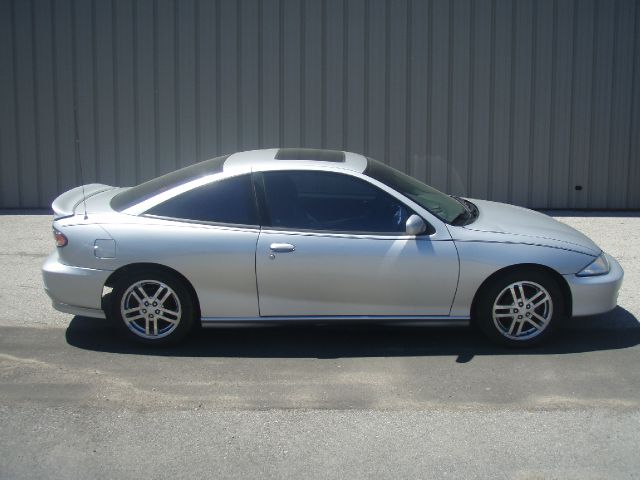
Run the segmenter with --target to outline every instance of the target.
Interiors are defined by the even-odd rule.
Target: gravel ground
[[[5,440],[5,447],[16,454],[0,461],[0,474],[5,478],[49,479],[54,478],[152,478],[361,479],[390,479],[441,478],[534,480],[543,479],[638,479],[638,450],[637,431],[640,426],[640,415],[630,413],[614,413],[604,410],[557,412],[482,411],[478,412],[290,411],[249,412],[165,412],[160,418],[155,413],[90,411],[60,408],[34,412],[27,409],[13,410],[5,427],[31,436],[39,448],[24,452],[23,447],[24,434]],[[0,407],[0,416],[8,412]],[[25,472],[25,464],[33,466]]]

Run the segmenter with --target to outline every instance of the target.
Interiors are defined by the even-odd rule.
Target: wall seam
[[[476,3],[471,2],[469,16],[469,59],[468,63],[469,75],[469,89],[468,93],[469,99],[468,103],[469,109],[467,121],[467,156],[466,160],[467,168],[466,184],[464,193],[469,196],[473,196],[472,191],[473,165],[474,156],[473,155],[473,140],[475,132],[474,118],[475,92],[475,79],[476,75],[475,62],[475,33]]]
[[[200,8],[200,0],[195,0],[194,5],[194,16],[195,20],[194,31],[194,78],[195,88],[194,97],[195,103],[194,107],[195,123],[195,149],[196,161],[198,162],[202,160],[202,151],[201,112],[200,102],[201,92],[201,82],[200,78],[201,70],[201,53],[200,44],[201,40],[200,23],[200,17],[201,13]]]
[[[158,26],[157,0],[153,0],[153,12],[152,16],[153,20],[153,76],[154,110],[154,157],[153,164],[154,176],[158,175],[159,140],[159,104],[158,65],[159,61],[158,46],[159,37]]]
[[[594,5],[593,25],[592,48],[591,80],[590,103],[589,134],[589,147],[587,152],[586,173],[586,182],[587,190],[586,194],[587,198],[587,209],[592,203],[593,177],[591,173],[593,166],[593,159],[592,150],[594,146],[594,139],[593,133],[595,129],[595,108],[594,108],[596,92],[596,77],[597,67],[600,61],[598,50],[598,43],[600,38],[598,24],[598,15],[599,11],[598,4],[598,0],[595,0]]]
[[[180,101],[179,99],[180,91],[180,71],[179,64],[180,56],[179,51],[181,43],[180,40],[179,22],[180,20],[178,2],[173,3],[173,20],[174,37],[173,66],[174,88],[174,96],[173,100],[174,108],[174,157],[173,162],[176,169],[182,164],[181,151],[181,141],[182,133]]]
[[[343,125],[342,132],[342,149],[348,150],[348,142],[347,144],[349,123],[348,120],[348,108],[349,104],[348,99],[348,58],[349,42],[348,31],[349,15],[347,1],[349,0],[343,0],[342,4],[343,8],[343,14],[342,33],[343,37],[342,64],[342,121]]]
[[[611,126],[613,125],[615,108],[615,89],[617,77],[617,60],[619,17],[618,13],[619,7],[619,0],[614,0],[615,7],[614,12],[613,40],[612,47],[612,57],[610,97],[609,128],[609,136],[607,149],[607,153],[609,162],[612,160],[613,146],[613,139],[614,135]],[[612,175],[608,174],[607,180],[606,197],[606,207],[609,208],[611,204],[611,193],[614,187],[612,184]]]
[[[625,207],[631,207],[632,176],[631,173],[634,162],[632,157],[634,149],[633,147],[634,133],[637,129],[638,115],[640,112],[634,109],[637,102],[636,98],[638,94],[637,77],[638,58],[640,54],[638,51],[638,37],[640,34],[639,28],[640,22],[640,6],[637,2],[633,5],[635,9],[634,22],[633,49],[632,50],[632,69],[630,123],[628,146],[627,177],[627,189]],[[638,141],[636,137],[636,145]]]
[[[537,18],[538,12],[537,8],[540,4],[534,3],[531,10],[532,18],[531,49],[531,69],[530,78],[531,92],[529,100],[530,117],[528,147],[528,166],[527,205],[531,206],[532,202],[533,194],[532,190],[533,186],[534,162],[534,139],[536,119],[536,90],[537,84],[536,80],[537,54],[537,28],[538,22]]]
[[[54,157],[56,176],[56,192],[61,191],[60,172],[61,167],[60,160],[59,124],[58,120],[59,112],[59,104],[58,91],[59,85],[57,75],[58,71],[57,50],[57,40],[56,42],[57,31],[55,19],[55,5],[54,0],[50,0],[51,17],[50,19],[52,40],[51,43],[52,69],[53,107],[54,146]]]
[[[551,68],[550,110],[549,131],[549,146],[547,154],[548,155],[549,171],[550,175],[553,172],[555,160],[555,142],[556,138],[555,129],[556,117],[554,107],[556,106],[557,84],[557,54],[558,44],[557,31],[558,27],[557,23],[558,9],[558,0],[553,0],[553,7],[552,35]],[[548,188],[546,197],[546,207],[553,207],[552,196],[553,198],[553,188]]]
[[[96,0],[92,0],[91,5],[91,42],[92,56],[91,60],[92,64],[92,94],[93,116],[94,142],[94,175],[93,180],[99,182],[101,178],[101,156],[100,145],[101,141],[98,96],[97,54],[97,39],[96,31],[97,27],[96,16]]]
[[[264,143],[263,118],[263,99],[264,93],[263,64],[263,2],[259,0],[258,9],[258,146],[263,149]]]
[[[112,84],[114,101],[113,104],[114,108],[112,120],[112,124],[114,139],[114,170],[115,184],[120,185],[121,168],[120,163],[120,142],[118,125],[119,111],[118,67],[117,40],[117,31],[116,27],[117,17],[117,2],[113,1],[111,4],[111,37],[112,59]]]
[[[30,0],[30,7],[31,35],[31,52],[33,61],[32,70],[32,86],[33,102],[34,126],[35,150],[36,170],[35,174],[36,186],[36,199],[37,205],[41,205],[42,189],[42,181],[41,177],[42,173],[40,136],[39,115],[39,106],[40,96],[38,92],[37,78],[38,74],[37,70],[38,56],[36,41],[35,9],[33,0]]]
[[[412,120],[411,116],[412,110],[412,84],[411,80],[412,62],[412,39],[413,31],[411,19],[412,19],[412,0],[407,0],[406,19],[405,17],[406,29],[406,50],[405,97],[405,171],[410,174],[413,169],[413,163],[411,155],[411,132]]]
[[[23,193],[21,184],[22,174],[22,164],[21,160],[22,154],[22,150],[20,144],[19,112],[20,104],[17,93],[18,89],[17,54],[16,14],[15,7],[15,0],[10,0],[11,32],[11,36],[12,50],[11,54],[12,62],[12,95],[14,111],[13,112],[14,121],[13,123],[16,142],[16,169],[17,177],[16,182],[18,203],[24,205]]]
[[[496,0],[492,0],[491,5],[490,49],[490,67],[489,71],[490,77],[489,81],[490,85],[489,98],[489,121],[488,158],[487,193],[490,199],[493,197],[493,181],[494,159],[494,154],[495,148],[494,144],[495,122],[495,46]]]
[[[278,58],[278,94],[279,98],[278,107],[278,146],[281,147],[285,146],[284,137],[284,57],[284,30],[285,26],[284,21],[284,17],[283,0],[278,0],[278,43],[279,47]]]
[[[454,12],[454,1],[449,1],[448,24],[448,57],[447,74],[448,78],[447,97],[447,106],[448,110],[447,115],[446,146],[446,153],[445,157],[446,163],[446,176],[445,183],[447,192],[451,192],[451,180],[454,160],[453,155],[452,143],[453,139],[452,131],[453,127],[453,75],[454,47],[453,32],[454,24],[453,20]]]
[[[326,0],[321,0],[321,147],[326,147],[326,100],[327,96],[326,87],[326,62],[327,64],[326,54]]]
[[[77,90],[78,86],[77,73],[77,38],[76,28],[77,24],[76,11],[76,0],[71,0],[71,17],[72,67],[72,91],[73,103],[74,125],[74,144],[75,170],[76,184],[83,183],[82,167],[81,162],[78,133],[78,128],[77,121],[79,117],[78,104],[78,94]]]
[[[514,123],[515,79],[515,73],[517,38],[516,34],[517,14],[517,2],[513,2],[513,7],[511,13],[511,34],[510,57],[510,78],[509,83],[510,87],[509,96],[509,123],[508,146],[507,171],[507,199],[509,203],[513,202],[513,178],[514,172],[513,168],[514,152]]]
[[[425,173],[427,177],[425,180],[430,180],[432,177],[433,169],[432,138],[432,120],[433,76],[433,23],[433,0],[429,0],[427,9],[428,13],[427,23],[428,27],[427,70],[428,85],[427,94],[427,131],[425,137],[425,148],[427,159],[427,164],[425,169]]]
[[[390,6],[389,2],[385,2],[385,45],[384,58],[385,70],[384,107],[384,161],[386,164],[390,164],[390,131],[389,124],[390,102],[390,72],[389,65],[390,43]]]
[[[137,184],[140,180],[140,142],[139,135],[140,121],[139,102],[138,53],[138,36],[137,19],[138,17],[135,3],[132,7],[132,18],[133,62],[132,70],[133,80],[133,90],[134,100],[133,104],[134,108],[134,137],[135,159],[134,167],[135,183]]]
[[[569,152],[568,159],[569,163],[568,180],[568,184],[567,207],[573,207],[575,203],[574,196],[571,192],[571,187],[573,180],[574,163],[573,159],[575,140],[574,115],[574,95],[575,87],[574,83],[575,79],[577,59],[575,54],[577,39],[578,21],[577,23],[578,0],[574,0],[573,5],[573,16],[572,49],[572,60],[570,98],[570,124],[569,147]]]
[[[215,109],[216,127],[216,155],[221,155],[221,116],[220,99],[221,95],[220,76],[220,69],[221,37],[220,0],[216,0],[214,11],[215,18],[213,23],[216,25],[215,34],[215,48],[216,56],[215,54],[216,102]]]
[[[244,57],[242,47],[243,47],[242,30],[242,2],[236,2],[236,47],[237,51],[236,68],[236,82],[237,86],[236,91],[236,112],[237,110],[236,126],[238,142],[238,146],[240,150],[244,150],[244,140],[243,117],[242,99],[243,95],[242,88],[243,83],[242,80],[242,62]]]
[[[365,155],[369,155],[370,150],[369,145],[369,131],[370,127],[369,114],[369,67],[370,69],[369,60],[370,51],[369,44],[369,31],[370,15],[369,2],[365,0],[364,5],[364,14],[365,18],[364,25],[364,105],[363,112],[364,120],[363,118],[364,128],[364,151]]]
[[[301,0],[300,7],[300,46],[299,51],[300,73],[300,119],[299,142],[300,146],[305,146],[306,142],[306,84],[306,4],[306,0]]]

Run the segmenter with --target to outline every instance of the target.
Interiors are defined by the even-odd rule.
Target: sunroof
[[[345,156],[343,151],[303,148],[280,148],[276,154],[275,159],[280,160],[306,160],[330,162],[335,162],[337,163],[345,161]]]

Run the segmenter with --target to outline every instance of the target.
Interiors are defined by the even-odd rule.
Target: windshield
[[[181,184],[183,184],[201,177],[220,172],[222,172],[224,163],[229,155],[225,155],[197,163],[150,180],[139,185],[128,189],[114,196],[110,203],[112,208],[117,211],[122,211],[130,207]]]
[[[367,167],[364,173],[369,176],[383,183],[409,198],[442,220],[448,223],[455,223],[459,218],[468,217],[469,212],[462,203],[454,198],[443,193],[436,189],[425,184],[414,178],[371,158],[367,158]]]

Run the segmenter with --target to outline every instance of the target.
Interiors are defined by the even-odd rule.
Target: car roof
[[[315,169],[339,171],[350,171],[361,174],[367,167],[368,161],[366,157],[355,153],[322,149],[284,148],[275,148],[240,152],[210,159],[169,173],[120,192],[111,199],[111,207],[117,211],[122,211],[137,205],[138,206],[159,195],[164,198],[170,192],[187,190],[207,183],[223,176],[274,170],[296,170]]]
[[[272,148],[234,153],[227,158],[223,167],[224,171],[250,168],[254,171],[290,169],[301,169],[322,166],[323,168],[349,170],[359,173],[363,173],[367,165],[367,159],[362,155],[350,152],[322,149],[298,148]]]

